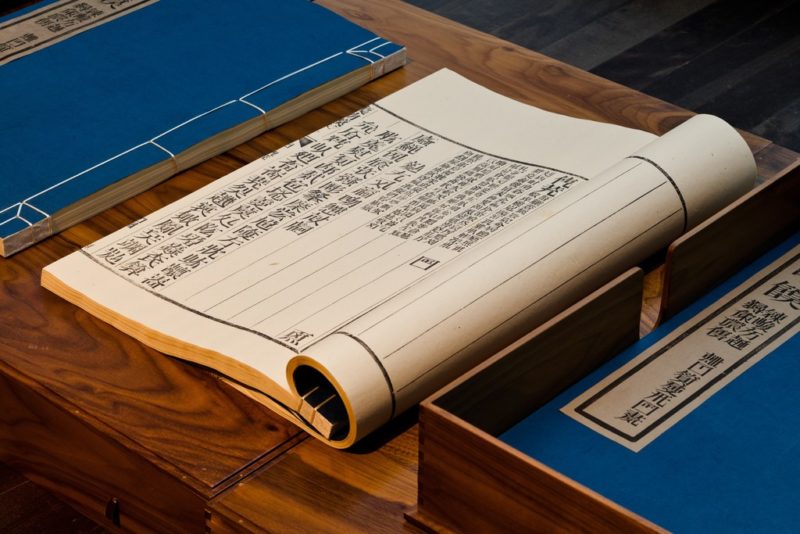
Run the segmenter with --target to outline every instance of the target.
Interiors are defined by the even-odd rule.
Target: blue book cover
[[[677,532],[797,532],[800,528],[797,504],[800,500],[800,412],[794,404],[798,399],[797,379],[800,373],[800,232],[712,291],[689,308],[504,433],[499,439],[663,528]]]
[[[0,251],[6,256],[124,199],[103,195],[129,176],[142,180],[124,187],[126,198],[173,174],[332,99],[404,63],[406,50],[307,0],[60,0],[41,2],[0,19],[0,133]],[[198,144],[216,136],[219,141],[214,148]]]

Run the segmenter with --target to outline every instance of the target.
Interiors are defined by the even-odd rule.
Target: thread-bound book
[[[189,167],[344,94],[405,63],[405,49],[382,38],[307,0],[238,0],[232,3],[209,0],[48,0],[0,18],[0,174],[0,252],[4,257],[85,219]]]
[[[445,69],[250,164],[43,269],[42,285],[162,352],[215,369],[243,391],[269,405],[335,447],[347,447],[623,271],[647,257],[751,188],[757,174],[753,157],[743,138],[720,118],[697,115],[661,137],[646,132],[554,114],[498,95]]]

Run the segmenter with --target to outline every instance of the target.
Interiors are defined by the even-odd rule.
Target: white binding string
[[[18,210],[18,214],[20,214],[23,206],[26,206],[40,213],[41,214],[45,217],[49,217],[49,215],[44,211],[36,207],[30,203],[26,200],[26,201],[21,202],[19,207]]]
[[[237,102],[251,107],[259,111],[262,115],[266,115],[267,111],[246,99],[259,92],[289,78],[344,54],[353,55],[374,65],[375,61],[358,53],[368,54],[372,53],[382,58],[385,57],[373,51],[392,42],[388,41],[369,50],[360,50],[359,48],[380,39],[380,37],[379,36],[358,44],[343,52],[338,52],[278,78],[234,100],[231,100],[195,116],[153,137],[149,140],[139,144],[94,165],[47,188],[1,210],[0,214],[17,207],[15,215],[1,222],[0,227],[16,219],[24,222],[30,226],[34,225],[21,215],[22,207],[27,206],[48,218],[49,214],[33,205],[31,200],[36,198],[74,180],[132,152],[145,146],[150,145],[166,153],[177,166],[175,154],[157,142],[157,140],[188,124]]]
[[[5,208],[0,210],[0,214],[1,214],[16,208],[17,209],[11,217],[4,220],[0,223],[0,227],[16,219],[19,213],[19,205],[22,204],[18,202]]]
[[[310,64],[291,73],[285,75],[262,86],[238,98],[237,101],[254,108],[261,112],[262,116],[266,116],[267,111],[260,107],[246,100],[247,98],[271,86],[298,74],[330,60],[343,54],[341,51],[337,53],[322,59],[314,63]]]
[[[260,107],[248,101],[244,100],[244,98],[243,97],[238,99],[238,101],[255,109],[259,111],[262,115],[266,115],[267,111]]]
[[[239,100],[247,98],[269,87],[305,71],[328,61],[341,55],[342,55],[342,52],[338,52],[333,54],[314,63],[308,65],[274,80],[242,96]]]
[[[363,56],[358,54],[361,53],[367,53],[367,51],[359,50],[349,50],[348,49],[347,54],[354,56],[367,61],[371,64],[374,64],[376,61],[368,57]]]
[[[359,44],[352,47],[346,51],[347,54],[367,61],[371,64],[377,63],[376,61],[368,57],[359,54],[369,54],[372,52],[369,50],[363,50],[359,48],[382,38],[376,37],[374,38]]]
[[[169,150],[164,147],[153,140],[150,140],[149,143],[150,144],[160,149],[169,155],[173,162],[175,161],[175,155]]]
[[[4,213],[13,209],[18,208],[20,202],[17,202],[1,210],[0,209],[0,214]]]
[[[235,100],[231,100],[204,112],[189,119],[157,135],[152,138],[149,142],[152,143],[156,140],[172,132],[201,118],[219,110],[235,102]]]
[[[370,49],[369,52],[380,57],[382,59],[386,57],[386,56],[375,51],[378,49],[391,44],[393,43],[391,41],[387,41]]]

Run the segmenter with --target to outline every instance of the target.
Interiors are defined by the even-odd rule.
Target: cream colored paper
[[[293,389],[296,369],[311,365],[333,384],[348,410],[347,433],[334,439],[334,446],[347,447],[459,374],[654,251],[752,187],[756,165],[743,139],[719,118],[697,116],[661,138],[640,131],[552,114],[502,97],[444,70],[243,168],[46,268],[43,284],[169,354],[206,364],[275,398],[288,409],[309,412]]]

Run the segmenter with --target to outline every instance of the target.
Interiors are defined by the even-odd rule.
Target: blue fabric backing
[[[594,384],[653,344],[800,242],[800,232],[712,291],[687,309],[577,384],[500,436],[501,440],[638,514],[674,532],[800,532],[800,488],[800,411],[797,407],[800,370],[800,335],[796,335],[734,380],[637,454],[572,420],[558,410]]]
[[[297,70],[374,38],[373,34],[306,0],[162,0],[0,67],[0,204],[1,210],[150,139],[183,122],[248,93]],[[113,182],[170,156],[149,144],[30,201],[37,208],[51,214]],[[369,60],[344,53],[252,95],[246,100],[266,110],[299,96],[310,89],[369,64]],[[237,101],[156,140],[159,144],[176,154],[206,138],[259,115],[259,110]],[[0,225],[0,238],[19,231],[19,220]],[[387,41],[380,39],[364,46],[370,48]],[[378,51],[384,54],[393,49],[387,45]],[[11,211],[0,214],[0,223],[8,217]],[[29,8],[36,9],[50,2],[43,2]]]

